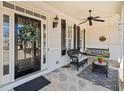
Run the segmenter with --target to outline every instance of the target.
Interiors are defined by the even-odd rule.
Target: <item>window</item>
[[[77,36],[76,31],[76,25],[75,23],[73,27],[74,37],[74,49],[76,49],[76,39],[77,37],[76,34]]]
[[[3,15],[3,75],[9,74],[9,16],[7,15]]]
[[[83,34],[81,30],[80,31],[80,26],[76,26],[76,25],[75,23],[73,27],[74,35],[74,49],[76,49],[80,50],[81,47],[82,49],[82,36]]]
[[[83,43],[83,30],[80,30],[80,48],[84,48],[82,47]]]
[[[81,27],[77,26],[77,49],[80,50],[80,28]]]
[[[61,20],[61,55],[65,55],[66,53],[66,20],[62,19]]]
[[[72,45],[72,26],[68,26],[68,49],[71,49]]]

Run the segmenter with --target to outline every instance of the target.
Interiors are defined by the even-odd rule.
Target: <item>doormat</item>
[[[118,70],[113,68],[109,68],[108,71],[108,76],[107,78],[105,74],[101,74],[96,72],[92,72],[92,65],[90,65],[87,67],[82,71],[78,74],[79,77],[87,80],[91,82],[92,82],[93,85],[100,86],[104,87],[112,91],[118,91],[119,90],[118,79]]]
[[[51,82],[42,76],[38,77],[32,80],[25,83],[14,88],[15,91],[37,91],[51,83]]]

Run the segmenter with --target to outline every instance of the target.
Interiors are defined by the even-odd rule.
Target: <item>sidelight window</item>
[[[3,75],[5,75],[9,74],[9,16],[7,15],[3,15]]]

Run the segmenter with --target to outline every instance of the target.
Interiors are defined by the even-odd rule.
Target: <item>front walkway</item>
[[[86,64],[83,68],[81,67],[78,72],[77,72],[75,67],[73,66],[70,67],[72,68],[60,68],[56,70],[45,75],[46,78],[51,81],[51,82],[52,83],[47,86],[41,89],[40,91],[110,91],[110,89],[106,88],[103,86],[93,84],[92,82],[87,80],[83,78],[81,78],[78,76],[76,75],[79,73],[84,69],[85,69],[86,66],[87,68]],[[113,64],[109,64],[109,67],[113,67],[112,68],[117,70],[118,68],[114,66],[111,65]],[[116,65],[115,63],[114,65]]]

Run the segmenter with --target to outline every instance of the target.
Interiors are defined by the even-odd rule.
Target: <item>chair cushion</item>
[[[77,56],[79,61],[79,62],[83,60],[88,58],[88,57],[82,54],[76,54],[73,56]],[[75,58],[72,59],[74,60],[72,61],[77,62],[77,59]]]
[[[102,55],[107,58],[109,58],[110,55],[109,50],[110,49],[106,49],[94,48],[87,48],[86,50],[86,54],[93,56]]]
[[[82,54],[78,56],[78,58],[79,62],[88,58],[88,57]]]

